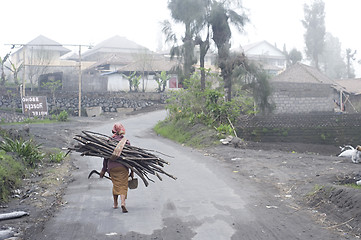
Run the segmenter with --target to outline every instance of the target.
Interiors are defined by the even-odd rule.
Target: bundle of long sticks
[[[141,178],[146,186],[149,185],[148,181],[155,182],[147,176],[150,174],[155,175],[158,179],[162,181],[160,174],[163,174],[175,180],[176,178],[162,169],[165,165],[169,165],[169,163],[163,159],[150,152],[155,150],[148,150],[125,144],[120,156],[114,160],[122,164],[130,169]],[[119,141],[102,134],[89,131],[82,131],[82,135],[75,135],[74,139],[78,141],[79,143],[73,147],[69,148],[69,151],[81,152],[81,156],[94,156],[109,159],[112,155]]]

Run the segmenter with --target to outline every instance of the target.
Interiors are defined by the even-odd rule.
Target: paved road
[[[223,239],[343,239],[313,223],[307,213],[294,209],[290,200],[277,197],[277,189],[268,188],[255,182],[248,176],[241,176],[235,173],[223,162],[199,151],[179,145],[155,135],[151,129],[158,121],[164,119],[165,111],[158,111],[130,117],[121,121],[127,130],[126,137],[130,140],[132,145],[148,149],[153,149],[175,157],[173,158],[163,157],[172,163],[166,167],[166,171],[178,177],[176,181],[164,176],[162,183],[156,179],[156,183],[152,183],[146,188],[141,183],[138,189],[129,191],[127,205],[129,213],[125,214],[119,209],[112,209],[111,181],[104,179],[95,178],[87,179],[88,173],[92,170],[101,168],[102,160],[98,158],[76,156],[76,165],[80,168],[73,173],[75,181],[68,186],[64,198],[67,203],[46,225],[44,231],[33,239],[172,239],[192,239],[196,240]],[[114,120],[102,124],[91,130],[109,135]]]

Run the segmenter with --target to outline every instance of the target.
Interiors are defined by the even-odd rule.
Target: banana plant
[[[130,91],[131,92],[133,91],[138,92],[139,88],[141,75],[140,76],[136,76],[137,72],[135,71],[128,76],[124,74],[122,74],[124,78],[128,79],[129,83]]]
[[[4,86],[5,86],[6,76],[4,71],[4,67],[6,62],[8,59],[10,55],[10,53],[9,53],[7,54],[6,54],[4,58],[1,58],[0,56],[0,61],[1,77],[1,85]]]
[[[9,58],[10,66],[11,67],[5,66],[5,67],[10,70],[13,74],[15,84],[18,85],[19,85],[19,82],[18,75],[20,71],[23,67],[23,63],[22,63],[17,67]]]
[[[161,74],[157,74],[155,80],[157,82],[158,86],[157,91],[160,92],[164,92],[165,90],[165,89],[167,82],[170,78],[170,76],[164,71],[162,71]]]

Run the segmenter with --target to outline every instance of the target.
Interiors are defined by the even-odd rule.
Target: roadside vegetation
[[[219,139],[229,135],[236,135],[234,124],[240,115],[251,115],[255,113],[254,106],[254,99],[251,94],[247,91],[240,90],[235,93],[231,101],[226,101],[220,79],[215,76],[208,75],[214,77],[220,87],[212,89],[212,85],[209,81],[206,85],[205,90],[201,91],[201,80],[199,74],[194,73],[189,80],[187,79],[184,80],[184,88],[170,93],[168,97],[166,109],[168,110],[168,117],[163,121],[158,123],[154,129],[158,134],[183,144],[198,148],[211,146],[219,143]]]
[[[24,178],[29,176],[36,169],[42,164],[46,162],[53,163],[59,163],[63,161],[66,155],[58,149],[50,151],[46,149],[42,149],[41,145],[35,143],[32,138],[26,139],[17,136],[13,136],[7,131],[0,129],[0,139],[3,139],[0,143],[0,202],[7,202],[13,194],[13,191],[20,187]]]
[[[35,124],[47,124],[57,122],[64,122],[68,121],[69,115],[67,112],[68,111],[63,110],[58,114],[53,114],[51,115],[47,118],[41,118],[37,117],[27,118],[24,120],[20,122],[13,122],[7,123],[2,119],[0,119],[0,125],[8,125]]]
[[[166,42],[172,45],[170,53],[171,57],[179,60],[179,64],[172,71],[178,75],[179,82],[183,88],[169,94],[167,108],[169,115],[167,119],[156,126],[155,131],[178,142],[198,147],[216,143],[219,138],[230,135],[237,136],[234,126],[240,116],[266,113],[272,111],[272,105],[268,101],[271,91],[268,81],[268,74],[261,70],[261,66],[251,63],[244,54],[231,52],[231,45],[232,29],[244,32],[244,26],[250,21],[240,1],[197,1],[172,0],[167,4],[171,13],[172,21],[167,20],[163,21],[162,31],[166,37]],[[218,68],[212,71],[205,67],[205,58],[212,45],[216,48],[217,55],[216,64]],[[184,31],[181,37],[173,30],[175,23],[183,26]],[[201,139],[205,137],[203,133],[213,131],[213,136],[206,141]],[[195,48],[198,44],[199,48],[199,55],[195,57]],[[199,58],[199,68],[194,67]],[[194,129],[203,129],[198,131]]]

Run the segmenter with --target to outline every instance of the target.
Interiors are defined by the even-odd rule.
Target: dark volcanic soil
[[[212,154],[218,158],[220,166],[227,168],[237,177],[248,177],[258,182],[271,183],[279,189],[279,196],[294,200],[293,208],[297,211],[301,209],[308,209],[316,221],[321,223],[326,228],[330,228],[353,239],[361,235],[360,225],[361,217],[361,190],[344,184],[351,184],[361,179],[361,164],[353,164],[350,159],[336,157],[340,149],[336,146],[303,144],[297,143],[260,143],[248,142],[246,148],[237,148],[221,145],[215,148],[203,150],[207,154]],[[61,164],[53,164],[45,163],[35,171],[32,177],[24,180],[24,187],[19,189],[18,198],[14,198],[11,202],[2,206],[0,213],[20,210],[29,212],[30,216],[17,219],[2,221],[2,229],[12,227],[19,237],[26,239],[27,233],[41,231],[44,222],[54,214],[58,207],[63,204],[62,195],[67,183],[72,182],[71,172],[75,170],[71,159],[68,159]],[[29,125],[30,134],[39,143],[48,148],[61,148],[71,146],[73,142],[72,137],[86,127],[106,121],[112,121],[112,115],[105,115],[95,118],[75,118],[68,122],[55,124]],[[163,107],[155,107],[147,110],[156,110]],[[121,117],[127,117],[124,113]]]
[[[216,155],[219,160],[235,174],[248,177],[265,184],[271,184],[278,188],[280,192],[279,197],[290,198],[294,200],[294,208],[296,212],[300,209],[308,209],[316,221],[321,223],[324,227],[332,229],[343,235],[350,236],[350,239],[358,239],[361,234],[360,224],[361,218],[361,188],[357,188],[356,181],[361,180],[361,164],[352,163],[351,159],[347,158],[340,158],[336,156],[340,151],[339,147],[323,145],[315,145],[295,143],[260,143],[248,142],[246,148],[242,149],[229,146],[221,146],[208,150],[208,153]]]

